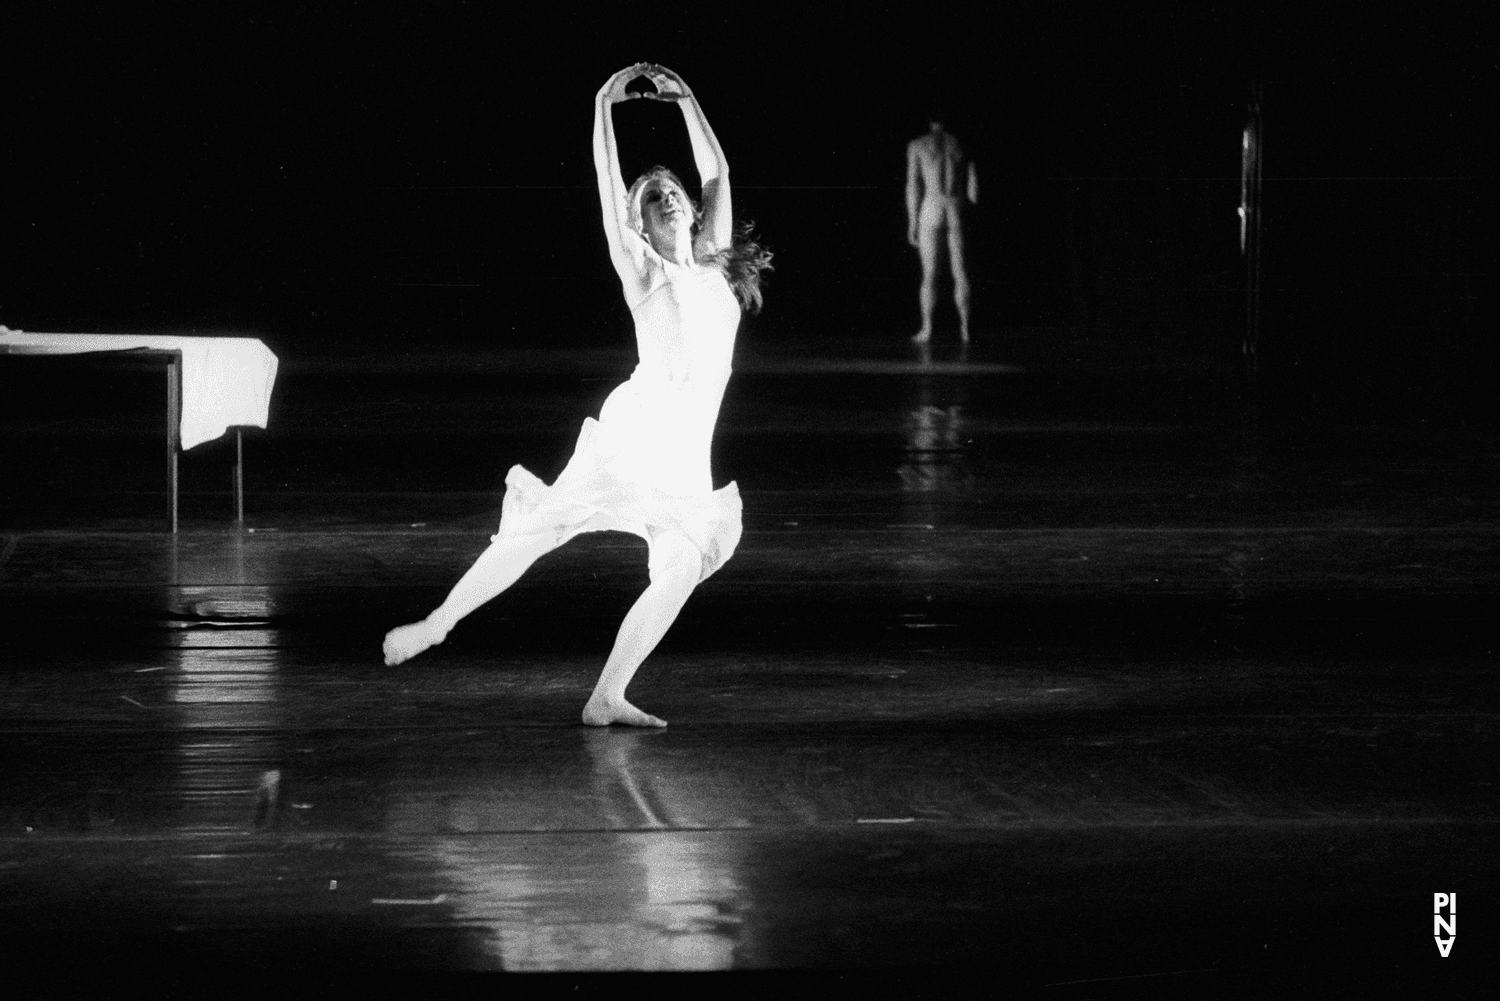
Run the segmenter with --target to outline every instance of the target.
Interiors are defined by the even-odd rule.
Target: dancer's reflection
[[[607,240],[635,325],[640,361],[631,378],[608,396],[597,421],[586,418],[570,463],[550,487],[518,464],[509,471],[499,532],[439,608],[422,621],[392,630],[384,640],[386,664],[399,664],[442,640],[459,620],[513,584],[537,558],[585,531],[620,530],[643,536],[649,545],[650,584],[628,613],[582,718],[589,725],[666,726],[624,699],[627,683],[673,622],[694,588],[730,558],[741,535],[741,501],[735,484],[713,491],[709,463],[711,437],[727,380],[741,310],[760,306],[759,276],[771,256],[733,227],[727,162],[697,100],[677,73],[643,62],[614,74],[597,94],[595,109],[594,156]],[[678,178],[665,168],[653,168],[626,190],[619,172],[611,106],[638,95],[626,91],[627,84],[644,75],[657,87],[652,98],[677,102],[686,120],[704,196],[701,210],[692,204]]]
[[[515,971],[614,970],[709,970],[735,967],[748,946],[749,891],[743,877],[742,840],[726,834],[726,824],[720,801],[740,799],[704,783],[699,759],[676,760],[650,731],[593,730],[580,733],[592,776],[593,800],[588,818],[568,821],[574,833],[504,839],[438,838],[427,842],[437,854],[439,881],[451,896],[454,921],[489,929],[502,967]],[[519,820],[487,785],[444,795],[445,802],[465,801],[475,829],[500,829]],[[421,814],[431,818],[430,801],[423,795]]]
[[[641,878],[641,892],[633,895],[631,924],[643,930],[641,954],[632,963],[643,969],[730,969],[741,937],[747,892],[736,875],[738,853],[726,853],[727,841],[683,831],[630,838],[627,842],[631,864]],[[720,795],[695,795],[689,775],[683,782],[667,782],[660,765],[642,767],[636,760],[647,733],[586,733],[585,745],[593,765],[596,788],[617,824],[659,830],[672,827],[738,826],[743,823],[719,815]]]
[[[948,251],[962,342],[970,338],[970,290],[965,261],[962,202],[977,203],[978,191],[977,171],[956,138],[946,131],[941,122],[931,121],[929,132],[910,142],[907,149],[907,178],[905,195],[908,221],[908,242],[919,251],[923,271],[920,289],[921,327],[912,339],[920,344],[931,340],[932,318],[936,300],[937,269],[944,237]]]
[[[919,376],[904,423],[904,441],[906,460],[898,469],[903,491],[908,494],[931,494],[961,491],[973,485],[973,471],[968,467],[966,452],[970,434],[964,411],[965,394],[962,382],[956,381],[945,387],[933,376]]]
[[[591,732],[585,734],[584,745],[591,763],[597,801],[612,826],[623,829],[638,828],[659,829],[668,827],[673,812],[662,801],[655,782],[643,784],[638,778],[635,760],[640,740],[650,734]]]

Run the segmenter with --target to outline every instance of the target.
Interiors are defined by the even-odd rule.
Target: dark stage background
[[[1481,336],[1488,264],[1479,257],[1480,112],[1490,94],[1477,23],[1446,15],[1319,9],[1290,21],[1219,6],[1186,12],[1017,14],[1013,5],[936,6],[903,4],[791,13],[622,8],[612,23],[592,7],[528,13],[484,5],[344,6],[307,13],[179,7],[1,14],[10,80],[3,101],[10,195],[0,219],[0,322],[22,330],[243,332],[261,336],[279,355],[480,347],[629,345],[629,321],[603,250],[589,149],[592,94],[614,68],[645,58],[677,68],[699,94],[732,162],[737,208],[778,255],[766,312],[747,327],[746,338],[886,342],[915,328],[916,258],[904,243],[903,146],[936,114],[969,146],[981,169],[981,201],[971,229],[977,324],[986,339],[1021,330],[1072,330],[1075,342],[1238,366],[1244,321],[1245,273],[1238,246],[1239,143],[1252,83],[1264,85],[1266,152],[1262,374],[1270,399],[1384,413],[1411,403],[1428,419],[1480,417],[1495,366],[1491,339]],[[618,112],[627,177],[656,161],[691,168],[676,109],[637,101]]]
[[[10,967],[58,996],[57,977],[176,976],[189,997],[257,972],[297,986],[384,969],[640,969],[667,962],[830,973],[808,996],[960,996],[931,971],[971,970],[978,995],[1241,997],[1458,996],[1494,969],[1497,564],[1500,560],[1488,153],[1493,33],[1425,7],[1314,7],[1292,21],[1218,5],[1113,12],[900,2],[785,14],[742,5],[542,5],[318,5],[314,12],[200,5],[0,6],[5,199],[0,204],[0,324],[31,331],[228,333],[261,337],[281,359],[268,428],[244,436],[245,522],[235,522],[232,435],[181,455],[181,532],[167,528],[163,373],[66,358],[0,358],[0,781],[0,916]],[[643,542],[606,532],[564,546],[410,669],[381,666],[381,636],[436,604],[494,531],[512,462],[550,482],[632,358],[631,322],[605,251],[590,152],[592,96],[615,69],[643,59],[676,68],[697,91],[733,165],[736,207],[777,255],[762,314],[745,322],[714,442],[714,481],[744,490],[744,538],[732,563],[697,592],[630,690],[667,732],[596,732],[577,717],[621,619],[648,579]],[[946,303],[929,351],[916,350],[918,260],[904,237],[904,146],[937,114],[972,150],[982,181],[971,230],[976,342],[961,352]],[[1259,376],[1246,371],[1247,267],[1239,247],[1241,134],[1256,85],[1264,94],[1265,182]],[[678,111],[642,100],[617,109],[627,177],[659,160],[692,174]],[[1433,891],[1464,893],[1466,942],[1445,959],[1431,941]]]

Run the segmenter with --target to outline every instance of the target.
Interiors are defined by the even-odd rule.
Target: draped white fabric
[[[258,338],[145,335],[29,333],[0,328],[0,347],[15,353],[59,355],[138,349],[181,350],[183,359],[182,386],[181,448],[187,449],[222,436],[232,426],[266,427],[278,363],[277,358]]]

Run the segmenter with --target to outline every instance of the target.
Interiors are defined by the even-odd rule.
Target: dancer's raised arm
[[[681,108],[689,134],[702,192],[702,220],[697,239],[699,253],[705,256],[730,247],[733,240],[733,215],[728,163],[697,99],[679,75],[660,65],[651,64],[646,67],[645,74],[657,89],[655,99],[676,102]]]
[[[593,150],[604,227],[612,261],[623,283],[629,286],[641,283],[645,272],[642,240],[628,225],[627,189],[620,174],[619,160],[612,118],[612,104],[637,97],[625,91],[626,84],[647,73],[647,63],[638,63],[614,74],[599,91],[596,97]]]

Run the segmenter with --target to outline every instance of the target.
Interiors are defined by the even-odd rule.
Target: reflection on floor
[[[87,490],[88,435],[8,427],[7,455],[50,465],[9,492],[0,548],[0,748],[0,901],[18,967],[142,971],[235,964],[282,970],[864,971],[873,990],[941,969],[1062,997],[1103,996],[1149,979],[1158,997],[1294,991],[1314,982],[1459,986],[1493,970],[1496,831],[1495,569],[1500,551],[1492,444],[1354,439],[1246,446],[1236,409],[1183,373],[1134,371],[1135,386],[1079,385],[979,346],[972,357],[878,355],[841,366],[809,350],[746,359],[726,405],[717,463],[745,492],[747,533],[738,556],[699,591],[631,690],[638,703],[672,722],[667,731],[589,730],[575,720],[621,616],[645,581],[644,546],[629,536],[592,535],[545,559],[518,588],[462,624],[447,643],[399,670],[377,663],[382,631],[431,605],[486,542],[510,461],[553,472],[601,383],[533,360],[521,375],[371,372],[367,383],[290,366],[274,432],[253,441],[249,530],[233,532],[206,491],[177,538],[156,533],[149,473],[123,496]],[[1435,891],[1466,893],[1466,940],[1441,959],[1425,911]]]

